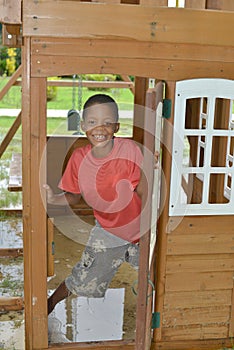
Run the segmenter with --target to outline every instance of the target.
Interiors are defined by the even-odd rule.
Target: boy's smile
[[[92,146],[95,147],[102,148],[102,150],[93,150],[93,154],[98,157],[103,157],[107,155],[111,150],[113,146],[112,142],[108,142],[113,139],[114,135],[119,129],[119,123],[117,122],[117,118],[112,109],[108,104],[95,104],[88,109],[86,113],[85,119],[82,123],[82,128],[85,132],[88,139]]]

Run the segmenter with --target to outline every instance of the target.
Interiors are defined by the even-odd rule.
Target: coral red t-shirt
[[[86,202],[93,208],[94,216],[103,228],[119,237],[134,243],[139,240],[140,230],[140,223],[141,201],[135,190],[139,182],[141,174],[141,168],[143,157],[140,149],[133,140],[118,138],[114,138],[114,142],[112,150],[106,158],[97,158],[93,157],[90,144],[80,148],[75,149],[69,160],[66,168],[59,185],[60,188],[65,191],[82,195]]]

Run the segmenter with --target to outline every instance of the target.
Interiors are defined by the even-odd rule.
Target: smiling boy
[[[46,185],[48,203],[60,205],[69,204],[77,204],[81,196],[93,209],[96,224],[91,231],[89,239],[80,261],[73,267],[72,272],[59,286],[48,300],[48,314],[52,311],[57,303],[72,294],[89,297],[103,297],[111,281],[121,264],[127,261],[134,267],[138,266],[140,227],[141,199],[138,193],[141,176],[141,168],[143,157],[139,147],[132,140],[114,137],[119,129],[119,122],[118,107],[116,103],[110,96],[103,94],[97,94],[88,99],[84,105],[82,127],[89,141],[88,145],[74,150],[70,158],[59,185],[63,192],[59,195],[54,195],[50,187]]]

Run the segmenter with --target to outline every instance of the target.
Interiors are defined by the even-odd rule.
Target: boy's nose
[[[98,128],[102,129],[106,126],[102,123],[101,123],[97,125],[96,124],[95,129]]]

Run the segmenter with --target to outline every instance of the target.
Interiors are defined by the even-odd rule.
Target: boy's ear
[[[117,133],[118,132],[120,127],[120,123],[116,123],[115,126],[114,134],[115,133]]]

